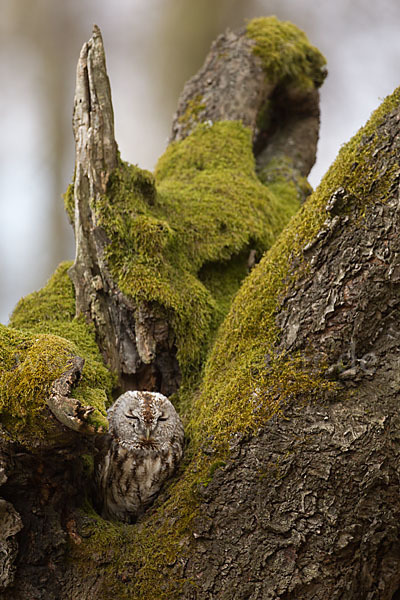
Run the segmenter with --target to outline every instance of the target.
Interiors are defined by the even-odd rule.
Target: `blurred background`
[[[396,0],[341,0],[318,2],[311,0],[112,0],[0,0],[0,322],[7,323],[10,312],[20,297],[42,286],[60,261],[74,258],[74,242],[71,228],[64,213],[62,196],[73,175],[74,149],[71,124],[76,64],[82,44],[90,37],[93,23],[98,24],[102,30],[113,97],[117,141],[123,158],[144,168],[152,170],[158,157],[165,148],[177,99],[185,81],[201,66],[212,40],[228,27],[236,28],[252,17],[273,15],[294,22],[327,57],[329,75],[321,91],[321,128],[317,162],[310,176],[311,185],[316,186],[340,148],[367,119],[372,111],[400,82],[400,2]]]

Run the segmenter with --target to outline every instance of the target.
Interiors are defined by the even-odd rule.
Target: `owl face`
[[[179,418],[171,402],[161,393],[136,391],[128,391],[117,399],[113,406],[108,410],[109,428],[110,434],[121,441],[143,448],[150,448],[171,440],[178,425],[182,426]]]

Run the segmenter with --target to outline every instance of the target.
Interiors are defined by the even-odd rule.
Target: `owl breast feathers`
[[[102,517],[128,522],[133,522],[154,500],[166,479],[172,475],[183,453],[184,432],[182,423],[172,403],[161,393],[137,391],[128,391],[119,397],[108,411],[110,443],[107,449],[99,455],[95,469],[96,488],[101,500]]]

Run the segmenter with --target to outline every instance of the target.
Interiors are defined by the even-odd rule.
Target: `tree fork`
[[[98,221],[97,206],[106,196],[109,177],[118,164],[117,145],[114,138],[113,114],[110,88],[106,71],[104,51],[100,31],[95,26],[92,39],[84,45],[78,62],[73,121],[76,147],[76,161],[74,186],[76,253],[75,262],[70,272],[76,291],[76,312],[94,323],[99,344],[108,365],[119,375],[122,388],[158,390],[168,395],[177,390],[180,379],[180,370],[176,357],[176,336],[170,317],[157,302],[137,301],[123,293],[110,272],[105,253],[110,242]],[[173,123],[171,142],[181,140],[190,134],[199,124],[220,121],[241,121],[251,129],[261,179],[267,183],[282,177],[295,183],[303,198],[307,192],[300,180],[307,175],[315,160],[319,123],[319,97],[317,89],[325,75],[322,59],[314,69],[317,75],[310,76],[307,85],[303,86],[295,78],[268,72],[261,57],[255,51],[256,43],[244,29],[237,33],[227,32],[214,43],[202,69],[184,88]],[[307,73],[311,68],[307,63],[302,69]]]

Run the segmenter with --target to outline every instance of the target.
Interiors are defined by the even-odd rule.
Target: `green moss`
[[[87,478],[91,478],[93,476],[94,470],[94,458],[92,455],[88,454],[84,454],[81,456],[84,472]]]
[[[270,79],[276,82],[289,82],[302,88],[320,87],[326,75],[325,67],[326,61],[318,49],[310,44],[304,32],[289,22],[281,22],[275,17],[263,17],[254,19],[248,23],[246,30],[248,37],[255,41],[254,53],[260,56],[265,70]]]
[[[367,123],[341,150],[337,159],[330,168],[323,179],[318,189],[318,197],[329,199],[335,190],[340,186],[346,190],[348,197],[352,199],[352,206],[342,205],[343,214],[348,213],[350,208],[355,209],[378,200],[383,202],[387,199],[390,188],[398,176],[399,167],[396,152],[390,157],[386,151],[386,135],[384,129],[379,131],[381,124],[391,111],[397,108],[400,102],[400,88],[396,88],[392,95],[388,96],[373,114]]]
[[[66,193],[64,195],[64,206],[70,221],[70,223],[74,224],[74,214],[75,210],[74,193],[74,185],[70,184],[67,189]]]
[[[187,103],[185,112],[178,119],[180,124],[184,126],[184,133],[192,130],[193,126],[201,121],[201,117],[202,113],[206,107],[206,103],[202,102],[202,95],[198,95],[190,99]]]
[[[211,126],[202,123],[183,141],[172,143],[158,162],[155,175],[157,184],[156,192],[151,174],[123,162],[110,178],[106,201],[97,207],[99,223],[103,226],[111,242],[107,249],[107,256],[110,269],[121,290],[139,302],[155,302],[167,313],[176,333],[179,359],[183,373],[189,373],[204,355],[210,335],[225,314],[232,296],[246,272],[245,253],[255,247],[261,254],[270,245],[299,205],[297,198],[289,195],[279,198],[260,183],[256,176],[250,131],[238,122],[219,122]],[[235,275],[230,275],[226,296],[208,281],[217,279],[222,262],[226,268],[232,257],[243,256],[244,266],[238,269],[234,266]],[[208,275],[202,278],[198,273],[205,268]],[[149,184],[143,187],[143,179]],[[216,274],[211,274],[214,265]]]
[[[220,324],[228,312],[233,297],[239,288],[241,283],[248,273],[248,267],[249,251],[233,256],[230,261],[226,261],[207,263],[202,267],[198,274],[199,279],[209,292],[215,301],[214,322],[211,330],[216,331],[218,324]]]
[[[162,572],[163,567],[175,565],[177,557],[182,550],[182,541],[191,527],[196,514],[198,477],[191,465],[186,471],[184,483],[176,479],[168,490],[174,498],[163,503],[159,502],[155,508],[147,513],[147,518],[142,522],[134,525],[105,521],[95,513],[89,505],[85,509],[84,543],[74,546],[71,550],[71,557],[76,565],[81,565],[82,571],[92,570],[97,573],[100,565],[109,564],[105,571],[105,576],[100,598],[116,597],[120,599],[161,600],[169,600],[177,597],[177,591],[186,580],[183,575],[171,577]],[[215,463],[214,470],[224,465]],[[209,469],[208,482],[212,468]],[[189,476],[191,485],[187,485]]]
[[[293,161],[288,157],[282,156],[279,158],[273,158],[258,172],[258,176],[261,182],[267,186],[270,191],[280,198],[285,198],[286,202],[297,200],[303,203],[305,200],[313,191],[307,179],[301,175],[293,166]]]
[[[54,331],[49,331],[55,323],[59,324],[72,321],[75,315],[75,302],[74,291],[72,283],[68,276],[67,271],[72,264],[71,262],[64,262],[59,266],[46,285],[40,291],[34,292],[21,299],[15,308],[10,320],[10,326],[14,328],[38,330],[43,333],[54,333]]]
[[[75,318],[75,303],[73,286],[66,272],[72,263],[62,263],[44,288],[21,299],[14,311],[10,321],[10,328],[4,328],[3,333],[4,353],[11,352],[11,357],[16,356],[20,363],[17,369],[1,357],[0,365],[3,381],[7,383],[2,388],[1,414],[11,428],[23,433],[25,426],[27,435],[33,431],[32,425],[45,403],[49,392],[49,385],[68,368],[68,361],[72,355],[84,357],[85,363],[82,376],[72,395],[84,405],[94,406],[95,410],[90,416],[90,422],[97,429],[107,427],[105,408],[111,395],[114,379],[103,363],[95,338],[94,328],[86,323],[82,318]],[[20,353],[14,350],[12,339],[25,340],[28,348],[19,359]],[[18,347],[23,347],[22,341],[17,341]],[[37,369],[37,380],[32,370]]]
[[[220,459],[216,460],[209,466],[208,475],[209,480],[211,481],[213,477],[215,472],[219,469],[224,467],[227,463],[223,460],[218,460]]]
[[[14,434],[14,438],[21,439],[22,433],[27,435],[28,440],[39,435],[44,435],[48,428],[41,418],[41,412],[49,395],[52,383],[66,371],[75,349],[72,343],[62,338],[52,335],[33,335],[0,325],[0,412],[2,424],[7,431]]]
[[[188,414],[183,415],[191,441],[182,473],[168,488],[168,499],[148,513],[140,525],[107,524],[97,516],[93,517],[87,541],[75,549],[75,558],[85,568],[98,569],[92,557],[101,554],[110,562],[103,594],[146,600],[176,598],[184,579],[179,576],[167,577],[168,565],[174,565],[181,554],[198,513],[199,491],[209,483],[217,469],[225,464],[229,439],[234,433],[250,431],[279,409],[285,386],[289,395],[305,394],[322,379],[319,374],[305,369],[302,356],[283,359],[272,366],[275,379],[267,392],[267,376],[257,361],[262,352],[255,343],[246,347],[242,358],[246,365],[244,372],[238,359],[239,375],[235,380],[237,388],[222,380],[234,372],[234,347],[227,352],[227,365],[222,365],[215,388],[211,387],[212,365],[207,367],[206,385],[197,397],[191,420],[189,407],[193,400],[199,362],[209,341],[226,314],[248,270],[247,265],[250,250],[256,250],[259,258],[299,207],[299,187],[305,183],[286,176],[286,171],[281,164],[279,172],[265,171],[267,187],[256,176],[250,131],[239,123],[221,122],[213,125],[201,124],[183,141],[171,144],[157,165],[153,187],[144,193],[138,181],[151,176],[123,162],[111,177],[104,205],[97,206],[100,221],[112,242],[108,249],[108,260],[112,274],[123,292],[139,301],[156,302],[166,311],[176,333],[178,344],[178,357],[185,376],[180,393],[180,406],[188,408]],[[201,118],[202,98],[196,98],[184,116],[190,122]],[[207,391],[217,394],[220,385],[221,399],[232,393],[227,403],[208,402]],[[249,387],[248,376],[257,395],[240,416]],[[306,60],[306,76],[297,75],[296,84],[309,85],[312,69]],[[223,333],[218,335],[218,347],[222,353]],[[285,79],[287,74],[283,68],[274,74]],[[214,448],[211,452],[202,449],[203,443]],[[259,304],[265,300],[263,287]],[[204,429],[201,421],[205,414]],[[107,555],[112,546],[112,556]]]
[[[188,365],[204,342],[202,326],[210,331],[228,309],[230,300],[224,302],[224,289],[234,299],[228,315],[220,329],[205,371],[201,392],[192,392],[194,407],[187,429],[191,442],[182,474],[168,488],[166,500],[147,513],[142,523],[134,526],[106,522],[93,513],[84,542],[74,548],[74,559],[82,564],[82,569],[96,571],[104,563],[107,576],[103,596],[147,600],[176,598],[183,581],[176,568],[190,540],[199,506],[199,492],[229,456],[229,442],[234,435],[252,433],[273,415],[280,416],[286,401],[308,402],[330,390],[333,384],[324,378],[325,364],[313,365],[306,354],[275,356],[274,348],[280,334],[275,318],[282,297],[290,284],[308,268],[302,250],[318,233],[327,217],[326,204],[338,186],[346,187],[352,206],[344,204],[340,209],[350,217],[349,225],[361,225],[369,202],[386,200],[398,168],[396,157],[384,172],[375,152],[384,132],[377,136],[377,128],[390,110],[399,104],[400,94],[397,90],[372,117],[370,121],[342,150],[316,192],[310,197],[235,295],[235,291],[244,274],[243,261],[249,248],[261,250],[268,246],[293,210],[294,188],[285,186],[285,176],[267,174],[270,187],[275,186],[276,195],[267,190],[255,177],[249,132],[238,123],[201,125],[185,140],[171,146],[159,163],[156,174],[157,192],[151,175],[123,163],[111,178],[108,193],[110,203],[98,207],[103,223],[113,241],[109,249],[109,262],[122,290],[140,300],[157,301],[172,316],[180,346],[180,360]],[[300,83],[318,82],[311,67],[307,79],[300,78]],[[271,467],[280,477],[279,464]],[[168,577],[170,566],[174,576]]]

